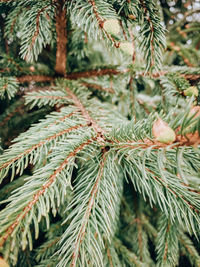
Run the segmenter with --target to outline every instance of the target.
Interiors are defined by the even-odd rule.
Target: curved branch
[[[67,165],[71,157],[75,157],[78,152],[82,151],[85,146],[90,144],[93,140],[94,139],[90,139],[83,143],[73,151],[69,153],[65,159],[62,163],[53,173],[49,178],[47,182],[44,184],[40,190],[38,190],[36,194],[34,194],[32,199],[19,215],[17,217],[10,227],[9,226],[2,237],[0,237],[0,247],[2,247],[3,246],[5,242],[12,233],[14,230],[25,217],[28,213],[38,201],[40,196],[44,195],[44,194],[48,188],[52,185],[56,178],[64,169]]]

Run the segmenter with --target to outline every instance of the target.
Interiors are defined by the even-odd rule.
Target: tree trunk
[[[66,73],[66,50],[67,40],[66,21],[66,8],[64,8],[64,5],[65,1],[63,0],[57,0],[57,4],[56,23],[57,43],[56,59],[55,72],[59,74],[64,76]]]

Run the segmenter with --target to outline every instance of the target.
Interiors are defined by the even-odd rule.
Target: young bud
[[[169,127],[169,125],[161,119],[159,117],[154,123],[153,125],[152,132],[157,141],[161,142],[162,143],[169,144],[173,143],[176,139],[176,135],[173,129]]]
[[[29,69],[32,73],[33,72],[35,71],[35,67],[34,66],[30,66]]]
[[[0,267],[9,267],[8,263],[1,257],[0,258]]]
[[[198,90],[199,89],[195,86],[192,86],[190,87],[185,90],[184,91],[184,95],[187,96],[193,96],[193,95],[197,97],[199,93]]]
[[[121,42],[119,48],[120,46],[120,50],[121,49],[126,53],[132,56],[133,56],[134,50],[133,44],[130,42]]]
[[[116,35],[120,33],[120,28],[119,21],[116,19],[109,19],[105,21],[103,25],[104,30],[106,31],[110,34]]]
[[[132,20],[135,20],[137,18],[133,15],[131,14],[127,16],[129,17],[128,18]]]

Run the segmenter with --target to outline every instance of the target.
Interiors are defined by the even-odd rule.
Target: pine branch
[[[105,243],[106,253],[104,262],[104,266],[106,265],[107,267],[107,265],[111,267],[118,266],[120,266],[122,263],[119,258],[119,255],[118,255],[116,250],[114,246],[114,242],[110,243],[112,244],[108,243]]]
[[[58,253],[60,260],[58,266],[68,265],[71,266],[83,265],[91,264],[95,266],[103,266],[103,251],[105,248],[103,238],[105,235],[109,242],[115,231],[119,209],[119,204],[122,191],[122,187],[121,178],[117,179],[119,174],[119,170],[117,165],[111,163],[110,159],[113,160],[114,155],[104,151],[94,159],[87,161],[81,169],[76,180],[74,199],[67,209],[71,212],[65,221],[70,223],[62,237],[61,242],[61,247]],[[90,247],[88,247],[88,242],[90,242]]]
[[[41,107],[45,105],[53,106],[57,104],[63,105],[61,104],[67,104],[70,102],[69,98],[64,92],[52,90],[46,90],[44,91],[38,91],[28,92],[25,96],[26,104],[31,104],[30,108],[32,108],[35,106]]]
[[[39,52],[40,54],[44,46],[45,46],[50,43],[52,38],[51,25],[51,20],[53,20],[54,14],[54,9],[50,2],[47,3],[46,1],[43,2],[37,2],[28,9],[25,13],[22,13],[24,17],[22,28],[21,37],[22,41],[21,46],[20,53],[23,59],[27,61],[33,61],[38,58]],[[45,31],[45,35],[44,36],[43,31]]]
[[[88,0],[84,2],[80,0],[78,1],[72,1],[71,5],[73,9],[73,17],[72,21],[76,24],[78,24],[84,32],[91,32],[95,39],[99,38],[100,39],[105,39],[109,44],[114,46],[119,49],[119,42],[110,34],[104,29],[103,25],[107,18],[113,18],[117,19],[118,17],[112,5],[106,1],[102,0],[100,1],[92,0]],[[90,18],[90,24],[89,22],[88,24],[89,20]]]
[[[115,238],[114,243],[114,245],[117,251],[120,251],[121,256],[123,257],[126,263],[131,264],[131,266],[141,267],[147,265],[145,264],[138,259],[137,255],[136,255],[132,252],[125,246],[124,246],[120,240]]]
[[[15,162],[20,160],[26,156],[31,154],[33,150],[37,150],[39,148],[43,146],[47,143],[52,141],[58,139],[58,137],[62,136],[74,130],[76,130],[85,126],[87,125],[76,125],[76,126],[69,128],[63,131],[57,133],[52,136],[49,137],[42,141],[41,141],[28,149],[24,151],[17,156],[8,161],[1,165],[0,170],[0,171],[8,167],[14,163]],[[4,177],[2,174],[2,178]],[[23,166],[26,167],[26,166],[27,165]],[[13,173],[12,177],[14,175]]]
[[[109,248],[108,250],[107,248],[107,254],[109,261],[110,267],[114,267],[113,264],[112,258],[110,252]]]
[[[134,65],[136,58],[135,43],[135,38],[132,31],[131,32],[131,28],[129,28],[129,31],[132,43],[134,52],[133,51],[132,64]]]
[[[158,232],[157,234],[157,229],[152,225],[149,218],[148,218],[144,215],[143,214],[142,219],[143,226],[151,240],[155,243],[155,239],[156,239]]]
[[[124,244],[135,254],[140,262],[144,263],[144,267],[146,265],[150,266],[154,266],[154,263],[150,256],[148,242],[148,236],[146,230],[145,232],[143,216],[144,217],[145,210],[144,210],[147,204],[141,199],[140,195],[135,192],[134,193],[131,199],[132,201],[128,204],[125,200],[125,205],[127,206],[123,209],[123,213],[124,219],[122,226],[123,228],[118,231],[121,232],[123,237],[122,240],[124,240]],[[125,222],[125,227],[123,227],[123,226]]]
[[[10,149],[5,152],[0,158],[0,165],[1,179],[3,179],[7,174],[10,168],[12,169],[11,181],[15,174],[16,173],[22,173],[27,166],[29,162],[35,164],[38,159],[38,156],[47,155],[48,152],[54,144],[54,142],[76,130],[84,128],[88,124],[84,124],[83,119],[82,121],[78,119],[76,123],[69,117],[73,118],[74,112],[72,109],[63,109],[61,113],[56,113],[48,119],[31,128],[27,132],[22,134],[15,140],[16,144],[12,145]],[[39,133],[38,138],[34,138],[34,134],[36,130]],[[44,146],[46,148],[44,151]]]
[[[178,241],[179,229],[178,231],[179,226],[177,222],[176,221],[172,223],[165,216],[161,216],[159,220],[159,229],[157,239],[157,244],[156,248],[157,252],[157,258],[158,266],[177,266],[178,260],[179,250]]]
[[[147,63],[146,71],[147,70],[148,71],[152,69],[152,67],[159,69],[161,68],[162,55],[162,51],[165,47],[165,31],[162,24],[161,23],[160,15],[156,5],[153,1],[147,0],[140,0],[141,6],[143,10],[144,14],[142,26],[141,30],[140,31],[142,38],[141,45],[141,51],[145,51],[145,59]]]
[[[51,255],[53,255],[56,251],[57,246],[64,231],[64,227],[60,224],[62,224],[62,221],[57,221],[59,222],[53,223],[51,224],[49,229],[47,231],[46,229],[45,238],[45,242],[37,249],[36,260],[36,261],[40,267],[45,261],[46,260],[50,259]],[[65,200],[65,204],[69,202]],[[46,266],[45,264],[44,266]],[[55,257],[54,258],[55,260]]]
[[[199,212],[200,209],[199,204],[199,194],[190,191],[187,186],[181,184],[179,179],[177,177],[172,179],[173,175],[166,172],[164,177],[156,170],[152,172],[152,167],[141,171],[139,170],[146,162],[140,163],[140,159],[138,162],[134,159],[132,163],[134,167],[138,166],[136,170],[132,168],[130,162],[130,154],[129,157],[129,161],[126,161],[124,167],[127,171],[128,175],[131,179],[136,190],[140,192],[142,189],[143,194],[148,196],[150,203],[157,203],[163,212],[165,212],[166,216],[169,216],[170,220],[173,221],[175,215],[178,219],[179,224],[183,224],[187,227],[188,231],[192,230],[195,234],[198,232]],[[174,205],[179,207],[179,210],[175,209]],[[163,196],[167,193],[167,198]],[[191,215],[191,221],[189,218]],[[133,176],[135,178],[133,181]],[[155,167],[158,168],[158,166]],[[145,186],[145,188],[142,187]]]
[[[181,232],[179,236],[180,243],[181,247],[181,252],[182,250],[184,254],[187,255],[192,265],[196,266],[200,266],[200,257],[199,253],[194,246],[191,240],[187,235],[182,232]]]
[[[185,158],[184,165],[179,166],[179,162],[176,157],[177,151],[173,146],[168,148],[161,148],[157,150],[156,145],[151,147],[143,147],[143,143],[148,134],[150,128],[152,129],[150,116],[144,123],[140,121],[134,125],[133,123],[128,123],[110,133],[110,138],[114,145],[115,139],[116,140],[121,140],[123,143],[123,139],[128,140],[127,145],[120,151],[119,146],[117,149],[121,160],[125,160],[124,165],[124,175],[130,178],[133,183],[135,190],[143,193],[145,200],[147,195],[151,204],[156,203],[171,221],[173,221],[176,215],[180,224],[184,224],[184,227],[187,227],[188,231],[193,231],[196,235],[198,231],[199,214],[200,210],[199,201],[199,192],[193,192],[193,188],[185,184],[177,177],[176,173],[178,173],[179,168],[190,173],[194,173],[193,168],[189,163],[185,165],[186,160]],[[137,137],[135,144],[132,148],[129,146],[128,142],[134,142],[132,140]],[[185,147],[186,155],[190,152],[191,147]],[[193,159],[197,159],[200,155],[196,154]],[[142,142],[137,140],[140,135]],[[173,167],[171,166],[171,162],[173,162]],[[166,193],[168,197],[164,197]],[[115,151],[115,144],[113,148]],[[177,209],[174,207],[180,207]],[[191,221],[189,218],[191,215]]]
[[[0,98],[4,98],[5,96],[6,94],[10,100],[16,93],[18,89],[18,83],[16,79],[12,77],[0,77]]]
[[[76,113],[76,112],[78,111],[74,111],[70,113],[66,115],[65,115],[60,118],[57,119],[48,126],[50,127],[54,125],[59,123],[59,121],[60,121],[64,122],[66,119],[71,117],[77,114]]]
[[[79,248],[84,237],[87,225],[88,220],[91,215],[91,211],[95,202],[95,200],[97,193],[100,181],[103,175],[103,171],[106,158],[105,154],[103,154],[101,164],[100,162],[99,170],[94,186],[93,186],[90,194],[90,198],[85,211],[83,219],[83,222],[81,226],[78,234],[76,237],[76,241],[74,245],[72,257],[73,259],[70,265],[72,267],[76,265],[76,263],[79,253]]]
[[[106,140],[104,135],[106,131],[103,129],[105,128],[100,125],[105,123],[106,127],[108,127],[108,122],[110,126],[112,123],[111,119],[114,114],[108,110],[108,111],[97,101],[93,107],[92,103],[95,101],[90,102],[89,98],[90,92],[84,86],[83,88],[83,83],[67,80],[61,79],[63,80],[57,80],[57,87],[54,88],[57,90],[63,90],[61,91],[42,91],[38,93],[30,93],[26,95],[27,103],[32,103],[32,106],[37,105],[42,106],[40,105],[49,104],[54,105],[58,103],[62,104],[62,98],[58,97],[59,96],[64,97],[69,104],[74,107],[81,112],[82,116],[88,125],[88,127],[92,127],[94,131],[98,134],[98,139],[101,144]],[[98,115],[98,109],[101,108],[103,113],[104,113],[104,117]],[[83,93],[81,89],[85,90],[85,95],[83,98]],[[122,117],[121,119],[118,113],[119,120],[121,121]],[[42,96],[42,98],[36,96]],[[94,115],[95,119],[92,119]],[[97,122],[99,119],[100,123]],[[50,97],[49,99],[48,94]]]
[[[76,155],[92,142],[94,138],[85,137],[80,140],[74,144],[73,149],[69,147],[69,150],[66,154],[66,151],[60,155],[56,157],[54,156],[49,164],[51,170],[44,175],[44,170],[48,169],[48,165],[35,172],[32,178],[22,187],[20,191],[15,192],[6,202],[10,202],[8,205],[0,214],[1,221],[0,222],[1,227],[0,234],[0,246],[2,246],[5,242],[11,235],[15,230],[15,234],[22,227],[22,223],[25,219],[26,231],[22,232],[22,240],[25,241],[26,237],[29,233],[28,229],[31,222],[34,218],[36,238],[37,238],[38,234],[38,223],[40,220],[42,215],[48,218],[48,214],[50,207],[49,201],[50,201],[53,208],[53,213],[56,213],[54,201],[50,196],[48,196],[47,192],[51,187],[54,191],[56,187],[56,182],[62,186],[62,195],[61,199],[63,202],[66,189],[66,187],[70,185],[70,181],[72,173],[73,165],[73,160]],[[34,217],[37,211],[32,209],[38,209],[38,221],[36,224]],[[23,242],[23,247],[26,247],[26,242]],[[59,207],[60,200],[59,202],[60,196],[57,201]],[[29,239],[29,243],[30,249],[32,245]],[[57,191],[56,195],[58,198],[59,192]],[[43,198],[46,197],[46,203],[46,205]],[[55,166],[52,169],[52,163]],[[41,174],[43,174],[43,178],[41,178]],[[23,194],[21,194],[21,190],[23,190]],[[14,212],[11,211],[15,208]],[[11,238],[14,238],[13,234]],[[66,169],[67,165],[69,167]],[[32,189],[30,192],[30,187]],[[48,192],[51,194],[53,192]],[[47,200],[50,197],[50,200]]]
[[[182,58],[184,63],[189,67],[194,67],[194,63],[193,65],[188,58],[184,55],[184,50],[187,50],[185,49],[187,48],[183,49],[180,47],[179,47],[172,42],[171,42],[169,46],[170,49],[174,51]]]
[[[18,17],[19,19],[19,14],[20,16],[22,9],[21,11],[21,7],[20,6],[17,10],[17,13],[15,8],[15,10],[13,10],[13,12],[15,15],[13,20],[13,13],[11,17],[12,17],[11,20],[12,18],[12,23],[11,21],[8,21],[7,25],[9,25],[9,22],[11,23],[10,29],[10,33],[6,35],[9,35],[13,33]]]
[[[151,19],[149,15],[148,14],[148,10],[143,0],[140,0],[141,4],[141,6],[142,6],[144,10],[145,16],[149,24],[150,30],[150,31],[152,34],[153,36],[154,32],[154,27]],[[154,64],[154,39],[155,38],[151,37],[150,46],[151,51],[150,56],[151,57],[150,60],[151,64],[150,62],[150,67],[154,66],[155,62]]]
[[[93,11],[95,15],[100,27],[103,28],[103,24],[104,22],[99,15],[96,7],[95,0],[88,0],[88,2],[92,5]]]

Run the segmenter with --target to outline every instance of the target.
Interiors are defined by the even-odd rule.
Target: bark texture
[[[66,72],[66,58],[67,48],[66,50],[67,41],[66,18],[66,9],[64,6],[65,1],[63,0],[56,0],[57,4],[56,23],[57,43],[56,59],[55,72],[59,74],[64,76]]]

